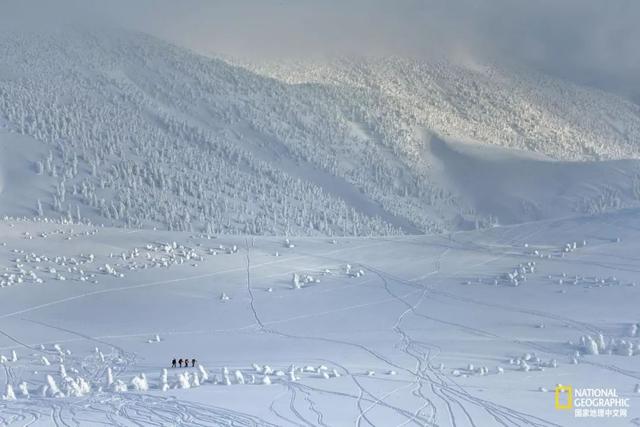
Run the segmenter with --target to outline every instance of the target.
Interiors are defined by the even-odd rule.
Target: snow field
[[[0,351],[4,377],[2,418],[9,425],[32,421],[41,426],[57,422],[174,422],[189,413],[184,425],[218,425],[217,413],[242,423],[335,425],[372,423],[378,425],[422,424],[491,425],[496,418],[517,424],[581,425],[552,407],[555,384],[615,387],[632,402],[632,419],[639,397],[634,391],[639,381],[635,348],[637,341],[637,287],[630,286],[638,268],[634,253],[638,221],[635,211],[597,217],[561,220],[448,235],[370,239],[244,238],[157,231],[130,231],[81,225],[8,218],[0,222],[2,274],[24,278],[2,288]],[[203,368],[170,369],[171,358],[196,358]],[[557,277],[573,278],[575,270],[583,277],[605,278],[605,284],[580,279],[575,283],[558,283]],[[516,287],[507,279],[508,274],[527,277]],[[63,268],[67,277],[63,282],[56,277]],[[42,283],[30,279],[33,270]],[[503,277],[497,287],[491,279]]]

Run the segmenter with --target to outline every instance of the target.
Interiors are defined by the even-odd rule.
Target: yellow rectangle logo
[[[569,410],[573,408],[573,390],[572,386],[563,386],[561,385],[556,387],[555,392],[555,408],[558,410]],[[561,395],[566,393],[567,397],[567,401],[564,405],[561,401]]]

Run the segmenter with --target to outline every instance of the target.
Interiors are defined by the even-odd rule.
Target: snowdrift
[[[492,217],[502,224],[508,224],[554,218],[592,214],[628,207],[638,206],[640,199],[640,162],[636,160],[574,162],[556,161],[543,156],[516,150],[509,150],[483,145],[446,141],[435,136],[431,141],[431,151],[442,181],[469,204],[475,211]]]

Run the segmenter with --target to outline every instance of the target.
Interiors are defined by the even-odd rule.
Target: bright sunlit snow
[[[0,223],[2,267],[2,361],[8,389],[0,406],[3,421],[10,424],[157,423],[196,425],[314,424],[438,425],[493,425],[582,425],[563,412],[553,410],[553,391],[558,383],[586,386],[606,383],[637,404],[639,346],[637,296],[639,219],[636,211],[590,219],[563,220],[429,237],[307,239],[212,237],[198,234],[122,230],[6,219]],[[196,368],[170,368],[173,358],[197,359]]]
[[[640,107],[633,101],[634,89],[624,90],[634,58],[607,66],[617,70],[608,82],[561,78],[576,67],[604,76],[600,61],[576,58],[533,66],[558,54],[540,34],[529,34],[528,54],[501,56],[502,41],[492,39],[497,49],[480,49],[445,30],[442,37],[453,39],[431,52],[435,39],[422,41],[418,30],[402,49],[385,50],[399,42],[383,24],[374,38],[362,41],[343,27],[353,17],[325,11],[328,31],[362,46],[358,53],[323,45],[304,31],[290,56],[248,51],[228,41],[266,30],[265,43],[293,31],[240,26],[214,43],[208,31],[232,10],[185,1],[206,20],[213,7],[222,14],[206,28],[186,30],[187,9],[162,31],[148,23],[172,10],[167,0],[143,18],[145,0],[89,12],[71,0],[50,9],[37,1],[0,6],[0,426],[9,426],[530,426],[640,426]],[[419,20],[373,3],[365,21],[371,26],[387,13],[406,26]],[[314,16],[315,6],[290,6],[292,16]],[[606,47],[611,28],[603,24],[592,31]],[[557,42],[569,49],[569,29]],[[273,25],[285,17],[263,17]],[[436,16],[450,15],[430,4]]]

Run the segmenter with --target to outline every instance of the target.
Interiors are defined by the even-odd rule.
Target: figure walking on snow
[[[180,368],[182,368],[183,363],[183,359],[179,359],[178,363],[179,363]]]
[[[191,361],[192,368],[193,367],[197,366],[196,365],[196,360],[194,357]]]
[[[185,366],[185,367],[189,367],[189,359],[185,358],[184,362]]]
[[[176,368],[176,364],[177,362],[175,358],[173,358],[172,363],[172,368]]]

